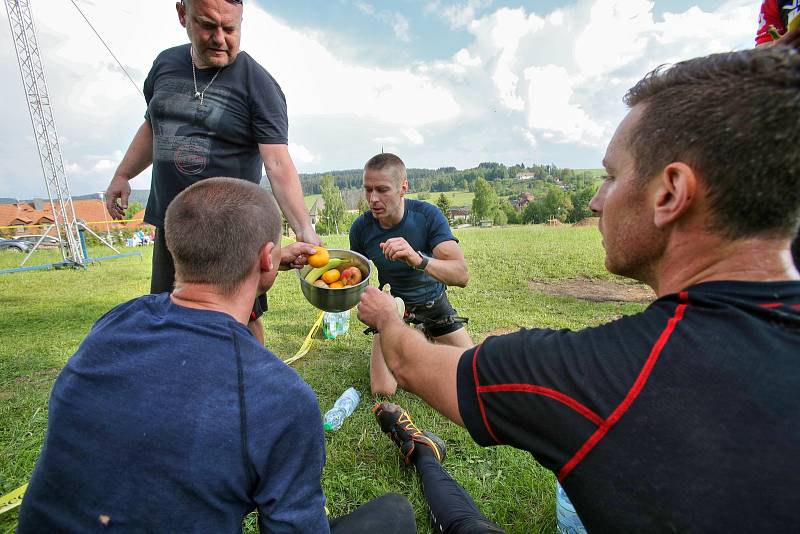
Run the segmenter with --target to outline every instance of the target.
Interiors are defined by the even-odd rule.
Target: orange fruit
[[[339,280],[341,275],[339,270],[334,268],[329,270],[322,274],[321,279],[326,283],[330,285],[335,282]]]
[[[345,287],[343,282],[339,281],[336,281],[332,283],[327,286],[332,289]]]
[[[315,247],[316,253],[310,256],[308,256],[307,261],[309,265],[315,268],[324,267],[330,260],[329,253],[325,248],[319,247]]]

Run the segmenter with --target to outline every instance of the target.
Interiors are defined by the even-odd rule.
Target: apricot
[[[330,285],[340,279],[341,274],[339,270],[334,268],[329,270],[322,274],[321,279],[326,283]]]
[[[347,286],[355,285],[361,282],[363,278],[363,274],[359,268],[354,266],[352,266],[343,270],[341,274],[341,281]]]
[[[334,282],[330,284],[329,283],[329,288],[334,289],[340,288],[344,288],[345,287],[344,283],[340,280],[338,280]]]
[[[316,250],[315,254],[308,256],[307,263],[311,266],[315,268],[323,267],[329,262],[330,258],[327,249],[318,246],[314,248]]]

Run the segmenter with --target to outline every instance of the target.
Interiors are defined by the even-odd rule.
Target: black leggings
[[[435,532],[447,534],[477,534],[504,533],[502,529],[483,515],[467,492],[448,474],[432,454],[416,454],[413,461],[421,481],[426,499],[428,503]]]
[[[483,516],[469,495],[445,470],[432,454],[415,454],[413,460],[422,484],[424,493],[429,506],[435,532],[446,534],[504,534],[503,530],[494,523]],[[411,534],[416,533],[415,517],[410,502],[404,497],[395,493],[389,493],[366,503],[349,514],[330,520],[331,534]]]
[[[416,533],[416,526],[413,508],[407,498],[395,493],[389,493],[365,503],[349,514],[330,520],[330,529],[332,534],[411,534]]]

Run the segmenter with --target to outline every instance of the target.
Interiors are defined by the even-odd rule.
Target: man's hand
[[[302,241],[303,242],[313,245],[322,245],[322,241],[316,233],[313,227],[308,226],[295,235],[298,242]]]
[[[280,269],[285,270],[291,268],[301,268],[306,265],[308,256],[313,254],[317,251],[311,244],[299,241],[281,248],[281,260]]]
[[[362,322],[376,330],[380,331],[387,321],[398,321],[402,324],[402,320],[398,314],[397,306],[394,299],[389,293],[383,292],[373,286],[367,286],[361,297],[358,307],[358,317]]]
[[[131,191],[128,178],[124,176],[117,174],[112,179],[106,191],[106,208],[113,219],[120,220],[124,218],[126,210],[128,206],[128,201]]]
[[[786,32],[777,39],[757,45],[757,47],[767,47],[781,45],[788,46],[796,49],[800,49],[800,27]]]
[[[396,237],[387,240],[379,245],[386,258],[392,261],[402,261],[413,268],[419,265],[423,261],[420,256],[403,237]]]

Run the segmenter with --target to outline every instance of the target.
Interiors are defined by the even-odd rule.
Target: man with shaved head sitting
[[[244,515],[257,509],[261,531],[322,533],[329,531],[320,479],[326,456],[321,418],[315,394],[299,375],[259,343],[246,327],[255,295],[271,288],[279,269],[302,264],[314,248],[305,242],[280,247],[281,216],[271,196],[259,186],[239,179],[211,178],[191,186],[176,197],[166,212],[166,242],[177,266],[175,291],[141,297],[118,306],[99,319],[55,382],[49,404],[48,432],[20,511],[19,532],[85,532],[107,528],[139,532],[240,532]],[[405,532],[414,527],[414,515],[406,498],[389,493],[334,521],[333,532]]]

